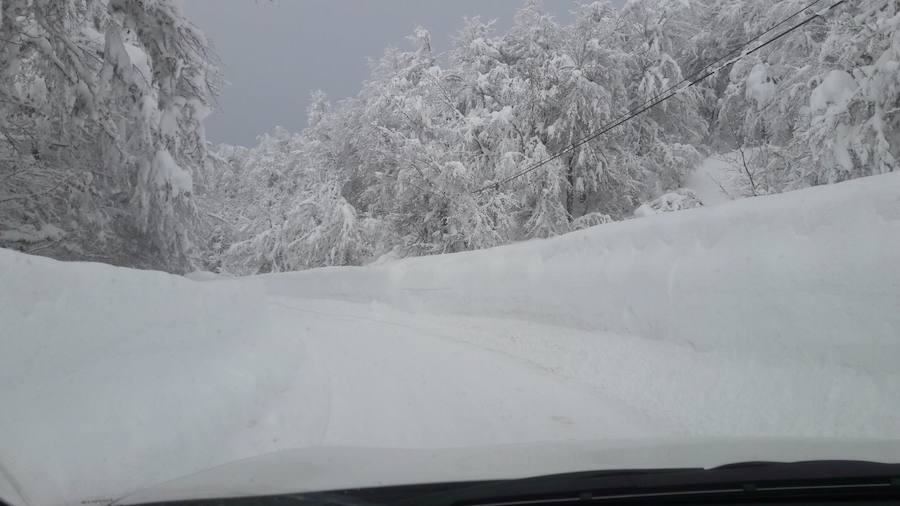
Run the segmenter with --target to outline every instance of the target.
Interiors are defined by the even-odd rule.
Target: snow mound
[[[608,215],[597,212],[593,212],[584,215],[574,220],[571,225],[572,230],[580,230],[588,228],[613,222],[613,219]]]
[[[682,188],[662,195],[648,203],[642,205],[637,208],[634,213],[634,217],[645,217],[654,215],[659,213],[672,212],[701,207],[704,205],[693,190]]]
[[[381,266],[325,269],[262,277],[273,293],[294,297],[333,298],[365,302],[378,301],[408,310],[513,318],[690,344],[700,351],[722,350],[766,361],[804,360],[872,371],[900,373],[900,339],[900,267],[895,260],[900,247],[900,174],[890,174],[789,193],[733,202],[713,208],[662,214],[645,219],[613,223],[542,241],[533,241],[487,250],[434,257],[408,259]]]
[[[252,281],[239,284],[197,283],[177,276],[85,263],[64,263],[0,249],[0,463],[23,485],[28,504],[52,504],[105,492],[120,493],[294,442],[250,441],[235,436],[251,426],[261,426],[268,439],[296,432],[299,439],[309,432],[300,416],[292,417],[288,431],[264,417],[267,404],[284,401],[276,395],[287,384],[296,382],[306,355],[269,328],[262,288]],[[292,360],[260,360],[267,349],[290,355]],[[292,410],[302,409],[296,398]]]
[[[186,274],[185,273],[184,277],[191,280],[200,282],[207,281],[215,281],[225,279],[229,279],[229,277],[224,275],[208,271],[197,270]]]

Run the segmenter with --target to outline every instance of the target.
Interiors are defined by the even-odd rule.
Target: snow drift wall
[[[254,284],[218,285],[198,283],[173,275],[86,263],[66,263],[0,249],[0,496],[17,504],[66,504],[85,498],[104,500],[132,490],[242,457],[293,444],[288,440],[276,444],[261,436],[248,442],[247,428],[259,425],[271,433],[295,433],[301,438],[310,433],[301,417],[287,417],[291,432],[262,417],[271,404],[283,402],[275,393],[300,380],[306,357],[270,328],[262,289],[254,292]],[[272,348],[292,360],[270,361]],[[22,490],[2,482],[16,478]]]
[[[273,294],[386,302],[403,309],[512,317],[684,342],[701,351],[713,349],[761,355],[761,359],[774,360],[781,354],[885,372],[900,370],[900,225],[900,174],[888,174],[835,185],[600,226],[549,240],[528,242],[489,250],[436,257],[414,258],[380,266],[322,269],[293,274],[263,277]]]

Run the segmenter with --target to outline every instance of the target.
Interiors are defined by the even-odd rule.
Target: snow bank
[[[336,268],[262,277],[272,293],[291,296],[386,302],[402,309],[497,317],[502,316],[688,344],[700,352],[717,350],[763,361],[800,360],[864,370],[895,373],[900,371],[900,267],[895,260],[900,247],[900,174],[890,174],[834,185],[595,227],[550,240],[528,242],[490,250],[408,260],[365,268]]]
[[[239,284],[198,283],[176,276],[84,263],[63,263],[0,249],[0,470],[16,478],[29,505],[54,504],[74,499],[95,498],[97,493],[120,493],[284,445],[292,446],[304,440],[270,440],[295,431],[300,439],[310,432],[300,416],[292,416],[287,430],[265,418],[267,404],[281,402],[278,393],[288,384],[301,384],[305,352],[270,328],[262,290],[251,281]],[[257,440],[235,437],[247,427],[258,427]],[[291,357],[280,360],[261,360],[264,354]],[[287,412],[303,408],[296,402]]]
[[[226,279],[230,279],[229,277],[219,274],[213,272],[207,271],[198,270],[185,274],[184,277],[193,281],[214,281]]]
[[[702,201],[693,190],[682,188],[664,194],[648,203],[642,205],[634,211],[634,217],[646,217],[665,212],[674,212],[701,207],[704,205]]]

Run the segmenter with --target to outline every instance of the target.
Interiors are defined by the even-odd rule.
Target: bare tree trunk
[[[743,148],[739,147],[738,149],[740,153],[742,162],[743,168],[749,180],[751,186],[751,190],[754,196],[758,196],[757,188],[752,174],[748,166]]]

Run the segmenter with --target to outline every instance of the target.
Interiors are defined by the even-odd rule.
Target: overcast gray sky
[[[510,26],[514,13],[525,0],[275,0],[183,0],[186,13],[212,39],[223,62],[225,77],[229,82],[220,98],[221,109],[207,120],[207,135],[210,141],[252,146],[257,136],[279,125],[296,132],[306,126],[306,104],[311,91],[322,88],[333,100],[356,95],[368,73],[366,57],[377,58],[388,44],[406,47],[406,37],[420,24],[431,31],[435,51],[448,49],[452,37],[461,28],[463,16],[481,15],[483,19],[498,19],[498,29],[503,30]],[[562,21],[568,21],[572,0],[544,0],[544,9]]]

